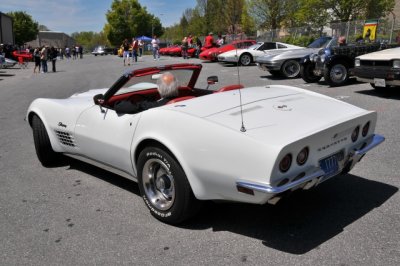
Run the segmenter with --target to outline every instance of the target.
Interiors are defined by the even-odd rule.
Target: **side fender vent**
[[[55,130],[55,132],[61,144],[72,147],[76,147],[73,136],[70,133],[58,130]]]

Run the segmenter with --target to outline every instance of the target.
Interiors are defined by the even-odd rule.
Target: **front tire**
[[[247,54],[242,54],[239,59],[239,61],[240,65],[245,66],[249,66],[253,61],[253,59],[251,55],[246,53]]]
[[[34,142],[36,153],[39,160],[43,166],[48,167],[53,166],[60,162],[61,155],[58,153],[53,151],[49,137],[45,127],[43,123],[40,118],[35,114],[32,119],[32,126]]]
[[[336,63],[337,64],[333,64],[326,69],[324,73],[324,78],[327,83],[332,87],[341,86],[348,82],[349,76],[348,67],[346,64]]]
[[[288,60],[284,62],[281,68],[281,71],[284,77],[289,78],[295,78],[299,76],[300,72],[300,65],[298,61],[294,60]]]
[[[308,63],[301,66],[300,73],[303,80],[308,83],[315,83],[319,81],[322,77],[320,76],[316,76],[313,71],[315,67],[315,65],[310,63]]]
[[[139,154],[138,163],[138,180],[140,192],[143,199],[151,214],[157,219],[163,222],[171,224],[177,224],[182,222],[195,215],[201,203],[195,198],[185,174],[178,162],[167,152],[160,148],[156,147],[147,147]]]

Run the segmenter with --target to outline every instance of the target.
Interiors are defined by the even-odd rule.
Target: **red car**
[[[199,58],[203,60],[214,61],[218,61],[217,56],[222,53],[236,49],[243,49],[247,48],[256,43],[256,41],[254,40],[236,40],[238,41],[233,41],[232,43],[224,45],[218,48],[219,47],[214,47],[206,50],[201,53],[200,52]]]
[[[21,50],[22,51],[14,50],[12,53],[13,57],[18,60],[19,57],[23,58],[24,61],[32,61],[33,55],[29,52]]]

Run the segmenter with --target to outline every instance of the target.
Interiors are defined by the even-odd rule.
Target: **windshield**
[[[263,43],[257,43],[255,44],[254,44],[247,48],[247,49],[251,50],[255,50],[259,48],[262,44]]]
[[[329,42],[332,38],[330,37],[321,37],[314,41],[310,44],[309,43],[308,48],[324,48]]]
[[[178,69],[174,70],[159,70],[151,72],[149,74],[142,76],[133,76],[114,94],[117,95],[123,94],[131,92],[157,88],[157,81],[164,72],[169,72],[173,74],[176,78],[179,87],[184,87],[188,86],[191,79],[193,73],[193,69]]]

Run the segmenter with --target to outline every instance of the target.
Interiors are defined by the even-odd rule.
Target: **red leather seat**
[[[179,97],[171,100],[168,102],[166,103],[169,104],[170,104],[186,100],[191,99],[196,97],[194,96],[182,96],[184,97]]]
[[[241,89],[245,87],[241,84],[236,84],[234,85],[229,85],[221,88],[216,91],[217,92],[222,92],[234,90]]]

